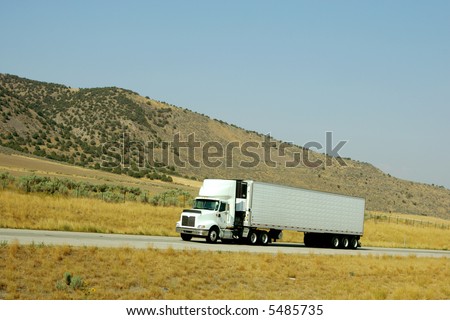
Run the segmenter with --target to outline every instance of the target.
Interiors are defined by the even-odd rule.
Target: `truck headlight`
[[[198,225],[197,228],[200,229],[205,229],[206,227],[206,225]]]

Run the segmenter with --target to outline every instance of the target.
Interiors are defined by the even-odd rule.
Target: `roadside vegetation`
[[[173,188],[160,193],[152,195],[147,191],[138,187],[130,187],[123,185],[105,184],[107,183],[99,184],[92,183],[85,181],[76,181],[71,179],[54,177],[39,176],[34,174],[23,176],[17,178],[6,172],[0,172],[0,189],[16,190],[23,193],[39,193],[49,195],[82,198],[91,198],[100,199],[107,202],[115,202],[136,201],[155,205],[170,206],[183,206],[193,198],[189,192],[178,188]]]
[[[450,298],[450,258],[438,258],[354,256],[339,256],[235,253],[215,252],[203,252],[192,250],[179,251],[171,249],[161,250],[152,249],[109,248],[30,245],[24,246],[14,243],[0,245],[0,299],[283,299],[439,299],[446,300]]]

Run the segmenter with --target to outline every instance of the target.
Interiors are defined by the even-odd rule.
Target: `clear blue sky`
[[[182,1],[0,1],[0,71],[38,80],[60,83],[75,87],[118,86],[253,130],[302,145],[309,141],[325,142],[325,131],[333,131],[335,140],[349,140],[340,152],[341,156],[371,163],[388,173],[401,178],[450,187],[450,6],[449,1]]]

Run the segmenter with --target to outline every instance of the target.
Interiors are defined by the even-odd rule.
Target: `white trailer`
[[[265,245],[273,241],[281,239],[283,230],[291,230],[304,232],[304,242],[306,246],[322,246],[336,248],[347,248],[356,249],[359,245],[360,238],[363,234],[365,200],[361,198],[258,182],[250,180],[235,180],[205,179],[198,196],[195,200],[193,208],[184,210],[176,226],[176,231],[180,233],[182,239],[188,241],[195,237],[204,237],[208,242],[215,243],[220,238],[222,242],[243,241],[248,243]]]

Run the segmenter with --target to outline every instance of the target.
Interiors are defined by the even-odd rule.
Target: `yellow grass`
[[[129,202],[116,204],[108,203],[98,199],[70,198],[37,194],[23,194],[13,191],[0,191],[0,227],[29,229],[59,230],[89,232],[112,233],[144,234],[151,235],[177,235],[174,230],[176,221],[178,220],[182,209],[171,207],[160,207],[134,202]]]
[[[23,194],[16,191],[0,190],[0,227],[11,228],[21,228],[76,231],[83,231],[107,233],[120,233],[153,235],[178,236],[175,230],[175,224],[179,219],[182,208],[170,207],[158,207],[147,204],[132,202],[113,204],[97,199],[69,198],[36,194]],[[391,221],[370,219],[365,222],[364,236],[361,241],[363,246],[399,247],[449,250],[450,242],[450,229],[437,228],[433,225],[449,225],[449,221],[435,218],[416,216],[400,216],[410,219],[416,219],[433,223],[429,225],[407,225],[403,223],[396,223],[396,215],[392,215]],[[283,241],[303,243],[303,233],[285,231]],[[370,214],[382,214],[372,212]]]
[[[378,223],[372,220],[365,223],[364,243],[366,246],[385,247],[396,247],[430,249],[450,250],[450,229],[444,229],[432,227],[409,226],[409,225],[389,223],[384,222]]]
[[[0,299],[301,299],[450,299],[450,259],[446,258],[384,257],[364,256],[329,256],[208,252],[145,249],[123,249],[28,246],[14,244],[0,246]],[[80,289],[57,288],[57,282],[62,279],[65,271],[83,278],[84,284]]]

